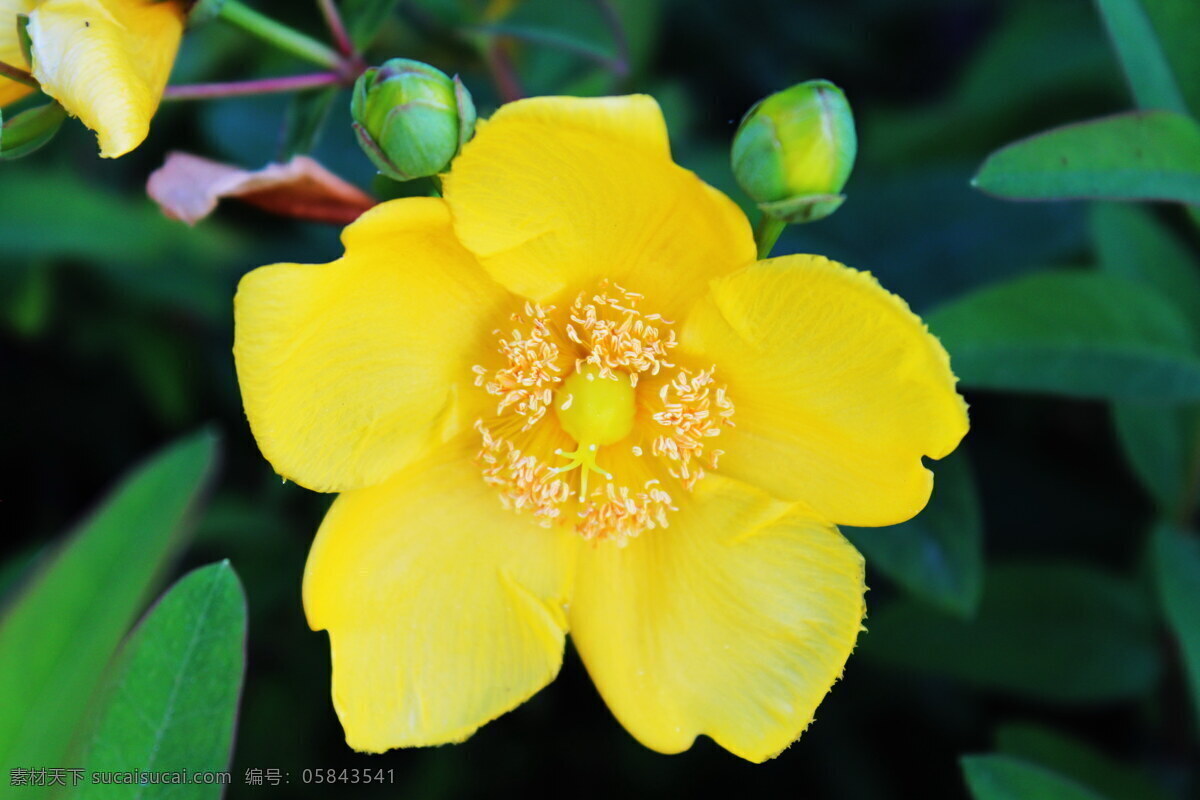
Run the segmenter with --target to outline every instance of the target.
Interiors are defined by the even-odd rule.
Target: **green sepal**
[[[43,146],[53,138],[67,117],[66,111],[56,101],[51,103],[24,111],[4,123],[0,128],[0,160],[14,160],[29,155]]]
[[[774,202],[758,203],[759,209],[769,217],[791,224],[814,222],[828,216],[838,209],[845,202],[845,195],[822,194],[796,197]]]
[[[32,45],[32,40],[27,28],[30,21],[29,15],[25,14],[18,14],[16,20],[18,42],[26,63],[30,65],[31,69],[33,64]]]

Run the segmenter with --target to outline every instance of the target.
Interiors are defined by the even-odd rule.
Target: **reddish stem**
[[[341,16],[333,0],[317,0],[320,10],[337,48],[344,56],[352,57],[356,54],[356,50]]]
[[[164,94],[164,100],[195,100],[258,95],[272,93],[282,93],[333,85],[344,84],[348,78],[338,72],[315,73],[247,81],[167,86]]]
[[[488,66],[501,98],[503,102],[511,102],[522,98],[524,93],[511,60],[505,48],[505,43],[501,37],[496,37],[487,45],[486,58]]]

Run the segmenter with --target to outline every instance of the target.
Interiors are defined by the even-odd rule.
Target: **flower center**
[[[581,470],[579,500],[585,502],[588,495],[588,475],[595,471],[611,481],[612,475],[598,466],[596,460],[600,446],[613,444],[627,437],[633,429],[635,413],[635,394],[630,375],[623,373],[614,373],[604,376],[597,367],[588,366],[571,375],[562,385],[557,393],[555,410],[563,430],[574,439],[578,446],[573,452],[567,452],[560,448],[555,453],[569,458],[569,464],[553,469],[554,474],[569,472],[577,467]]]
[[[678,366],[671,355],[677,344],[671,321],[639,311],[641,296],[604,281],[596,292],[581,294],[568,309],[531,304],[512,316],[513,328],[507,336],[501,332],[493,365],[475,367],[476,384],[497,399],[495,415],[475,423],[483,442],[478,458],[485,482],[497,488],[502,504],[515,511],[531,513],[541,525],[569,524],[586,539],[625,542],[647,530],[667,526],[669,513],[676,509],[675,498],[687,494],[716,464],[721,451],[709,448],[712,439],[732,423],[733,406],[711,370],[694,370]]]

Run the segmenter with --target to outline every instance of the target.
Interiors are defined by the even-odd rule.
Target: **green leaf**
[[[340,11],[353,44],[361,51],[368,47],[398,3],[398,0],[346,0],[341,5]]]
[[[1162,49],[1152,21],[1142,0],[1096,0],[1099,11],[1116,50],[1138,106],[1144,109],[1162,109],[1187,114],[1187,108],[1175,76]]]
[[[1150,20],[1166,59],[1191,110],[1193,117],[1200,117],[1200,80],[1195,79],[1200,73],[1200,48],[1196,48],[1196,31],[1200,30],[1200,4],[1192,0],[1143,0],[1143,7]]]
[[[1085,743],[1051,729],[1036,724],[1012,723],[999,727],[995,733],[997,749],[1006,755],[1020,758],[1054,771],[1114,800],[1171,800],[1171,796],[1139,769],[1113,760]]]
[[[1191,330],[1183,315],[1157,292],[1136,282],[1100,273],[1079,271],[1049,271],[990,286],[943,306],[927,317],[930,329],[942,339],[962,384],[980,388],[1053,393],[1077,397],[1167,402],[1200,398],[1200,359],[1193,350]]]
[[[1146,491],[1163,513],[1171,512],[1178,500],[1184,483],[1187,479],[1188,457],[1186,442],[1191,441],[1197,425],[1196,406],[1168,406],[1122,402],[1113,405],[1113,416],[1117,435],[1123,450],[1135,474]]]
[[[1200,716],[1200,541],[1195,533],[1182,531],[1162,523],[1154,530],[1152,543],[1154,568],[1159,599],[1169,627],[1179,646],[1198,716]]]
[[[97,771],[167,771],[172,772],[225,771],[228,767],[244,667],[246,623],[245,597],[236,575],[227,561],[195,570],[181,579],[159,599],[124,645],[107,684],[89,752],[82,762],[87,774]],[[222,797],[223,785],[185,784],[171,787],[171,798],[198,800]],[[124,791],[102,784],[82,783],[74,796],[80,798],[139,797],[139,788],[131,786]]]
[[[974,800],[1103,800],[1105,795],[1098,794],[1059,774],[1023,760],[1004,755],[976,755],[962,757],[961,764],[967,784]]]
[[[155,581],[183,543],[182,530],[212,469],[216,444],[211,434],[203,433],[178,442],[150,460],[121,483],[16,598],[0,623],[0,739],[0,765],[59,765],[68,757],[71,741],[106,664],[148,596]]]
[[[984,593],[975,619],[968,621],[950,618],[922,604],[903,598],[870,614],[860,650],[865,657],[999,691],[1066,703],[1114,701],[1142,695],[1152,688],[1161,668],[1149,601],[1131,583],[1091,568],[1071,564],[1026,563],[997,566],[987,572]]]
[[[842,527],[842,531],[864,555],[869,565],[885,574],[915,596],[923,598],[949,612],[964,617],[973,615],[978,604],[982,587],[982,525],[979,503],[966,455],[961,449],[933,466],[935,477],[933,494],[928,505],[915,519],[902,524],[883,528],[860,528]]]
[[[1127,204],[1094,204],[1091,210],[1092,237],[1101,269],[1105,272],[1139,282],[1157,291],[1164,300],[1176,306],[1190,324],[1194,345],[1200,345],[1200,269],[1185,246],[1145,208]],[[1197,422],[1196,406],[1169,407],[1151,404],[1138,405],[1126,402],[1116,404],[1113,409],[1117,434],[1126,455],[1143,486],[1164,512],[1172,510],[1186,479],[1187,462],[1186,441],[1190,441]]]
[[[1155,288],[1182,310],[1184,318],[1192,323],[1195,343],[1200,344],[1200,266],[1187,247],[1145,207],[1130,204],[1096,203],[1091,207],[1090,220],[1091,235],[1100,268],[1107,273],[1138,281]]]
[[[316,148],[335,101],[340,92],[340,88],[335,86],[317,90],[297,93],[290,102],[285,115],[284,130],[284,141],[279,161],[286,161],[296,155],[307,154]]]
[[[1191,118],[1165,111],[1127,113],[1053,129],[1002,148],[987,159],[971,184],[984,191],[1006,199],[1047,200],[1085,199],[1156,200],[1200,204],[1200,126]]]

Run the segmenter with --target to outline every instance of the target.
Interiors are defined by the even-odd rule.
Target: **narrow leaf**
[[[1094,204],[1091,210],[1091,232],[1101,271],[1139,282],[1158,292],[1165,301],[1175,306],[1190,324],[1193,342],[1200,347],[1200,268],[1184,244],[1156,219],[1149,209],[1133,204]],[[1165,513],[1173,510],[1187,476],[1187,455],[1185,442],[1190,440],[1197,421],[1197,405],[1166,407],[1161,404],[1136,404],[1126,402],[1114,404],[1113,411],[1117,434],[1127,458],[1147,492]]]
[[[1193,0],[1142,0],[1163,51],[1194,117],[1200,118],[1200,81],[1195,78],[1200,75],[1200,49],[1196,45],[1196,32],[1200,30],[1200,4]]]
[[[1179,307],[1192,326],[1195,340],[1200,345],[1200,264],[1184,243],[1151,213],[1149,208],[1131,204],[1097,203],[1091,207],[1090,222],[1091,235],[1099,265],[1102,271],[1142,283],[1158,290],[1166,298]]]
[[[89,752],[83,763],[87,775],[97,771],[196,772],[225,771],[228,767],[244,667],[246,616],[244,593],[228,561],[195,570],[181,579],[160,598],[122,648],[107,686]],[[203,800],[221,797],[223,785],[185,784],[171,787],[171,797],[180,800]],[[77,798],[137,797],[139,788],[131,786],[121,795],[108,785],[84,783],[77,789]]]
[[[1163,523],[1153,533],[1153,558],[1159,599],[1169,627],[1179,646],[1197,713],[1200,719],[1200,541],[1195,533],[1182,531]]]
[[[1165,111],[1128,113],[1057,128],[1009,145],[989,156],[973,180],[974,187],[1006,199],[1047,200],[1085,199],[1156,200],[1200,204],[1200,125],[1188,117]]]
[[[1148,14],[1143,0],[1095,0],[1109,35],[1112,40],[1138,106],[1144,109],[1161,109],[1187,114],[1187,108],[1174,74],[1159,41],[1158,35]]]
[[[1098,794],[1059,774],[1017,758],[1003,755],[977,755],[962,757],[961,764],[967,784],[974,800],[1104,800],[1104,795]]]
[[[1097,570],[1076,565],[1039,562],[1001,565],[987,571],[983,597],[974,620],[954,619],[904,597],[872,612],[860,649],[864,657],[1006,693],[1066,703],[1114,701],[1142,695],[1153,687],[1161,667],[1150,603],[1133,584]]]
[[[181,530],[211,472],[216,446],[213,437],[205,432],[175,444],[146,463],[122,483],[13,602],[0,624],[0,742],[0,764],[31,766],[63,764],[72,739],[105,666],[167,563],[182,544]]]
[[[1054,771],[1114,800],[1172,800],[1170,796],[1145,773],[1133,766],[1119,762],[1098,751],[1090,745],[1059,732],[1036,724],[1010,723],[997,728],[995,736],[997,749],[1005,755],[1016,757]]]
[[[1200,359],[1193,350],[1192,333],[1183,315],[1157,292],[1134,281],[1094,272],[1050,271],[991,286],[945,305],[927,317],[931,330],[941,338],[951,356],[953,367],[965,385],[981,388],[1052,393],[1076,397],[1133,400],[1162,403],[1200,398]]]
[[[341,13],[349,34],[354,45],[361,51],[368,47],[382,28],[386,20],[398,3],[398,0],[345,0],[341,7]]]
[[[982,586],[982,526],[980,509],[973,478],[965,455],[961,450],[932,466],[935,473],[934,492],[927,507],[915,519],[902,524],[884,528],[860,528],[842,527],[842,531],[864,555],[869,566],[882,572],[915,596],[923,598],[943,609],[959,616],[969,617],[976,611]]]

